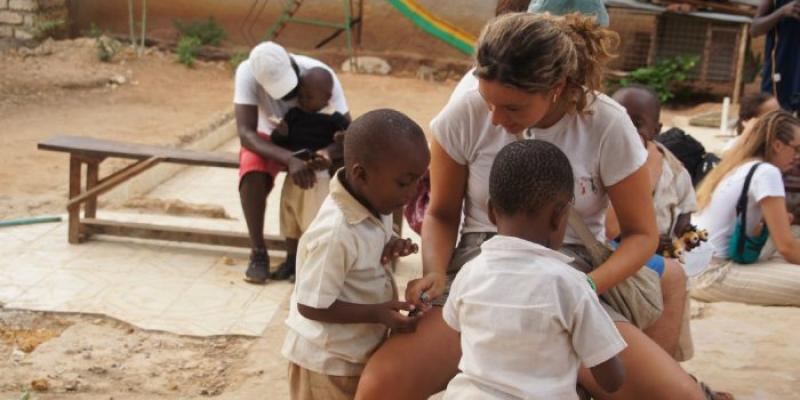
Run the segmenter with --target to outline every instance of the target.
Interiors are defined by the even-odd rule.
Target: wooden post
[[[80,158],[73,154],[70,157],[69,182],[69,198],[72,199],[80,195],[81,189],[81,167],[82,163]],[[72,244],[78,244],[80,241],[80,206],[74,207],[68,209],[69,216],[68,219],[68,242]]]
[[[99,179],[99,167],[100,161],[94,160],[87,162],[87,170],[86,175],[87,179],[86,184],[86,190],[87,192],[97,186]],[[84,216],[86,218],[96,218],[97,201],[97,197],[95,196],[86,201]]]
[[[746,56],[747,47],[749,40],[749,24],[743,24],[741,29],[738,56],[736,64],[734,89],[732,102],[736,105],[739,104],[743,89],[744,60]]]

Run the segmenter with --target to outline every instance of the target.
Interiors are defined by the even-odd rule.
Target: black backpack
[[[693,185],[697,185],[710,170],[719,163],[720,159],[715,154],[706,152],[704,146],[698,141],[678,128],[672,128],[667,131],[657,136],[655,140],[661,143],[666,147],[680,160],[691,176]]]

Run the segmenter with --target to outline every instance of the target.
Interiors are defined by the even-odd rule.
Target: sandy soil
[[[174,55],[154,52],[139,58],[129,52],[120,53],[113,64],[99,63],[95,55],[94,39],[78,39],[47,44],[29,56],[10,52],[0,55],[0,135],[0,180],[4,186],[0,194],[0,218],[30,216],[62,211],[67,189],[67,157],[61,153],[37,151],[35,143],[57,134],[82,135],[146,143],[178,145],[191,139],[193,133],[230,108],[232,83],[230,70],[225,63],[201,63],[193,70],[174,62]]]
[[[28,56],[10,53],[0,55],[0,186],[0,219],[62,212],[66,189],[67,163],[65,155],[37,151],[34,144],[56,133],[78,134],[140,142],[179,145],[191,140],[193,133],[217,115],[230,110],[232,76],[226,64],[201,63],[193,71],[175,63],[171,54],[151,53],[140,59],[125,53],[112,65],[96,62],[92,41],[79,40],[51,44],[51,50]],[[16,399],[29,390],[38,399],[159,399],[216,397],[226,399],[262,398],[266,392],[273,398],[286,398],[285,365],[276,350],[284,334],[283,313],[277,314],[262,338],[223,337],[200,339],[146,331],[104,317],[81,315],[57,315],[5,310],[0,310],[0,398]],[[800,317],[796,309],[721,304],[704,306],[696,313],[693,325],[696,344],[696,358],[685,364],[689,370],[715,386],[736,393],[739,399],[789,399],[800,390],[800,369],[796,362],[800,355],[792,342]],[[354,116],[376,107],[392,107],[405,111],[424,126],[446,101],[455,82],[436,83],[390,77],[340,75]],[[668,112],[665,119],[684,112]],[[112,79],[120,81],[121,85],[107,84]]]

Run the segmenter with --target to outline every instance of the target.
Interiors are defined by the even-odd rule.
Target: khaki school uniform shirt
[[[327,308],[337,300],[360,304],[376,304],[394,300],[397,296],[392,274],[380,261],[383,249],[392,237],[392,223],[391,216],[376,217],[350,194],[341,182],[341,172],[331,180],[330,193],[316,217],[299,241],[297,260],[296,283],[291,298],[289,315],[286,321],[289,329],[281,352],[288,360],[302,367],[322,374],[340,376],[352,376],[359,375],[368,358],[386,336],[386,329],[384,325],[367,323],[353,324],[324,323],[305,318],[298,312],[298,304],[321,309]]]

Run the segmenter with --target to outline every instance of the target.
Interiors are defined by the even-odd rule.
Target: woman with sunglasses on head
[[[760,118],[749,133],[726,154],[721,163],[710,172],[701,183],[697,193],[699,212],[697,222],[700,227],[708,230],[715,249],[714,257],[709,268],[693,280],[691,293],[694,298],[705,301],[724,301],[763,305],[800,306],[800,240],[794,236],[791,226],[794,217],[787,211],[782,173],[793,167],[800,149],[800,121],[785,111],[773,111]],[[769,239],[773,246],[766,245]]]

